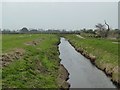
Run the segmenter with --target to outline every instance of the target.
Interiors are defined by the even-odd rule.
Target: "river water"
[[[75,50],[74,48],[65,38],[61,38],[61,42],[59,46],[60,56],[61,62],[68,71],[70,73],[68,82],[69,82],[71,86],[69,87],[72,88],[116,88],[110,80],[104,73],[104,72],[98,69],[93,65],[92,65],[90,61]]]

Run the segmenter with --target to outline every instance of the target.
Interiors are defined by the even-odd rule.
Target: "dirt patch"
[[[30,45],[35,46],[39,44],[43,39],[44,41],[44,38],[40,38],[38,39],[24,43],[26,45]]]
[[[59,70],[59,74],[57,80],[59,87],[59,88],[63,88],[61,89],[65,90],[63,89],[68,90],[70,86],[70,84],[66,81],[69,79],[68,75],[69,77],[69,73],[68,72],[62,64],[60,64]]]
[[[5,67],[6,66],[11,62],[16,59],[17,61],[19,59],[24,55],[25,51],[26,50],[19,48],[17,48],[11,51],[12,52],[2,54],[2,57],[1,55],[2,58],[0,58],[1,59],[3,60],[1,60],[2,62],[2,67]]]

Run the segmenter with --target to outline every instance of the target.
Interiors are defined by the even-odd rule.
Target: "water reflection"
[[[74,49],[74,47],[72,47],[70,43],[64,38],[61,38],[61,42],[59,46],[59,47],[61,62],[65,67],[68,71],[70,73],[68,82],[71,84],[71,88],[115,88],[115,87],[108,77],[101,71],[91,64],[90,61],[83,56]]]

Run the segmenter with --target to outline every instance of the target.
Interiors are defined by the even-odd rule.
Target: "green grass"
[[[58,71],[59,67],[59,55],[57,47],[57,43],[59,42],[59,39],[57,35],[41,34],[32,34],[32,37],[29,37],[29,36],[25,34],[25,35],[20,34],[18,35],[3,35],[3,40],[2,44],[3,46],[3,52],[7,53],[8,52],[15,48],[24,48],[25,50],[25,54],[21,59],[17,60],[15,60],[8,65],[8,66],[3,68],[2,77],[2,84],[3,88],[58,88],[57,81],[58,80],[56,80],[59,73]],[[24,44],[26,42],[38,39],[38,38],[42,40],[40,42],[39,44],[35,46],[29,45],[28,46]],[[22,35],[23,37],[18,37]]]
[[[45,37],[43,35],[39,34],[31,34],[33,35],[29,34],[3,34],[2,37],[2,44],[3,48],[2,46],[2,51],[5,52],[9,51],[14,48],[16,47],[16,48],[20,47],[25,48],[25,44],[23,43],[30,41],[31,41],[38,38],[38,37],[42,37],[40,36]],[[31,36],[30,37],[30,35],[31,35]]]

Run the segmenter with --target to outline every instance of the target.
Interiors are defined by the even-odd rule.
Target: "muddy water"
[[[107,76],[101,71],[91,64],[89,60],[84,57],[74,49],[75,48],[71,46],[71,45],[66,39],[62,38],[61,37],[61,42],[59,46],[60,56],[61,62],[68,71],[70,73],[68,82],[69,82],[71,86],[69,87],[72,88],[115,88],[115,87]]]

